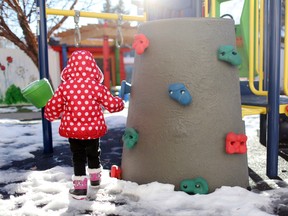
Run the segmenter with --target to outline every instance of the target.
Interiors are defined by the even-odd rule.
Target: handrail
[[[288,23],[288,7],[285,7],[285,29],[284,46],[284,79],[283,88],[284,86],[284,91],[285,95],[288,95],[288,69],[287,65],[288,57],[288,27],[287,29]],[[285,3],[285,5],[288,5],[288,0],[286,0]]]
[[[204,3],[204,17],[208,17],[208,6],[209,8],[208,0],[205,0]]]
[[[211,6],[210,11],[211,17],[216,17],[216,0],[211,0]]]
[[[241,108],[242,114],[242,118],[249,115],[264,114],[268,113],[267,112],[267,108],[266,107],[250,106],[246,105],[242,105]]]
[[[216,16],[216,0],[210,0],[210,6],[209,4],[209,0],[204,0],[204,9],[205,9],[204,13],[204,17],[211,17],[215,18]],[[209,5],[210,7],[210,14],[209,11]]]
[[[255,9],[254,0],[251,0],[250,3],[249,23],[249,85],[251,92],[255,94],[256,95],[267,96],[268,94],[268,92],[267,91],[259,90],[256,89],[254,83],[254,16],[253,16]]]
[[[260,31],[259,29],[260,34],[259,41],[260,45],[259,50],[259,72],[258,70],[259,76],[259,89],[263,90],[264,74],[264,61],[263,63],[264,57],[264,0],[260,0]]]
[[[258,35],[259,29],[259,10],[256,9],[259,8],[259,0],[255,1],[255,6],[256,10],[254,10],[255,15],[254,17],[255,21],[254,19],[255,26],[254,31],[256,34],[254,34],[254,50],[255,66],[254,64],[255,71],[258,75],[259,71],[259,39],[259,33]],[[261,89],[260,87],[259,85],[259,89]]]
[[[80,11],[80,17],[95,18],[103,19],[118,20],[119,16],[118,14],[108,13],[98,13],[94,12]],[[58,9],[46,8],[46,14],[51,15],[73,16],[75,15],[75,11],[73,10],[62,10]],[[123,13],[122,18],[122,20],[129,21],[133,21],[144,22],[147,20],[146,15],[144,12],[144,16],[140,16],[124,15]]]

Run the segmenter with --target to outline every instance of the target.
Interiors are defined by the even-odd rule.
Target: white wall
[[[48,51],[49,66],[49,70],[50,80],[53,82],[51,83],[54,89],[56,89],[61,82],[60,74],[61,72],[60,68],[60,64],[59,53],[55,51],[51,48],[49,46]]]
[[[16,49],[12,49],[0,48],[0,64],[5,66],[5,71],[4,71],[0,69],[0,96],[4,96],[7,89],[10,85],[14,84],[19,87],[22,88],[29,84],[31,82],[39,78],[39,74],[37,68],[32,61],[23,51]],[[9,56],[13,57],[13,62],[9,64],[8,65],[7,58]]]
[[[39,72],[37,68],[32,61],[22,50],[16,49],[12,49],[0,48],[0,64],[5,66],[5,71],[0,69],[0,97],[4,96],[7,89],[10,85],[14,84],[22,89],[27,86],[31,82],[39,79]],[[56,88],[60,83],[60,70],[59,57],[58,53],[49,48],[48,52],[49,64],[49,71],[52,82],[53,87]],[[8,56],[10,56],[14,59],[12,63],[8,64],[7,59]]]

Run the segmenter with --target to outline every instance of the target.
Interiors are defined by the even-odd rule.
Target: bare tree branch
[[[47,33],[47,37],[50,38],[53,33],[62,26],[62,24],[66,21],[68,17],[63,17],[59,22],[50,29],[49,30]],[[73,7],[77,4],[78,0],[75,0],[72,5],[71,5],[69,9],[71,10],[75,8]]]
[[[35,24],[37,15],[36,14],[36,0],[31,1],[23,0],[0,0],[0,35],[13,43],[28,55],[36,66],[38,67],[38,43],[36,35],[33,32],[31,28],[31,24]],[[47,41],[53,34],[57,29],[59,29],[64,22],[68,17],[63,17],[51,27],[47,33]],[[66,9],[70,5],[69,9],[72,10],[78,2],[80,0],[68,0],[65,4]],[[59,0],[51,0],[48,2],[53,2],[58,4]],[[21,32],[17,31],[21,30]]]
[[[0,0],[0,35],[13,43],[27,54],[32,60],[34,64],[38,67],[38,43],[37,38],[35,34],[31,28],[36,25],[37,20],[36,7],[36,0]],[[77,4],[84,3],[85,7],[78,10],[83,10],[87,9],[94,4],[99,4],[99,1],[91,0],[47,0],[46,5],[50,7],[62,5],[62,9],[66,9],[73,10]],[[47,34],[47,40],[61,27],[68,17],[50,16],[49,21],[47,18],[47,26],[49,22]],[[123,4],[123,0],[120,0],[119,6],[117,10],[124,10]],[[110,4],[110,0],[107,0],[107,4]]]

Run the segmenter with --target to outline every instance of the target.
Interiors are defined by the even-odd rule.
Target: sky
[[[7,200],[0,196],[0,216],[46,216],[96,215],[103,216],[108,215],[135,216],[190,216],[194,215],[201,216],[260,216],[273,215],[273,209],[287,206],[288,187],[278,187],[272,190],[262,191],[255,190],[249,191],[240,187],[222,186],[212,193],[205,195],[189,195],[181,191],[174,191],[174,185],[156,182],[140,185],[134,182],[127,181],[110,178],[108,170],[104,170],[103,179],[99,188],[95,189],[89,188],[88,193],[88,199],[80,201],[72,199],[67,192],[72,186],[71,176],[74,170],[69,166],[58,166],[42,171],[36,169],[26,170],[16,169],[0,170],[0,186],[11,195]],[[0,146],[0,168],[16,160],[22,160],[26,158],[33,158],[32,152],[42,148],[42,129],[40,120],[22,122],[14,119],[0,119],[0,129],[1,133]],[[125,127],[127,114],[127,107],[121,113],[105,114],[105,118],[109,129],[120,127]],[[248,140],[253,140],[249,145],[255,145],[254,141],[258,130],[259,120],[258,116],[245,117]],[[59,120],[52,123],[54,147],[68,142],[58,135]],[[17,108],[0,108],[0,113],[7,112],[15,112]],[[277,180],[266,180],[270,184],[276,184]],[[33,111],[38,111],[33,107],[27,107]]]
[[[233,0],[229,1],[221,3],[220,10],[221,17],[224,14],[228,14],[232,15],[235,22],[235,24],[239,24],[240,22],[241,15],[244,2],[244,0]]]

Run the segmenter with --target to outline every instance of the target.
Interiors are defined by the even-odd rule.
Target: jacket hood
[[[67,66],[63,69],[61,73],[61,77],[62,81],[66,81],[70,79],[81,79],[79,78],[87,79],[91,79],[95,80],[100,83],[102,83],[104,78],[102,71],[101,71],[92,55],[89,51],[81,50],[79,51],[74,51],[68,61]]]

